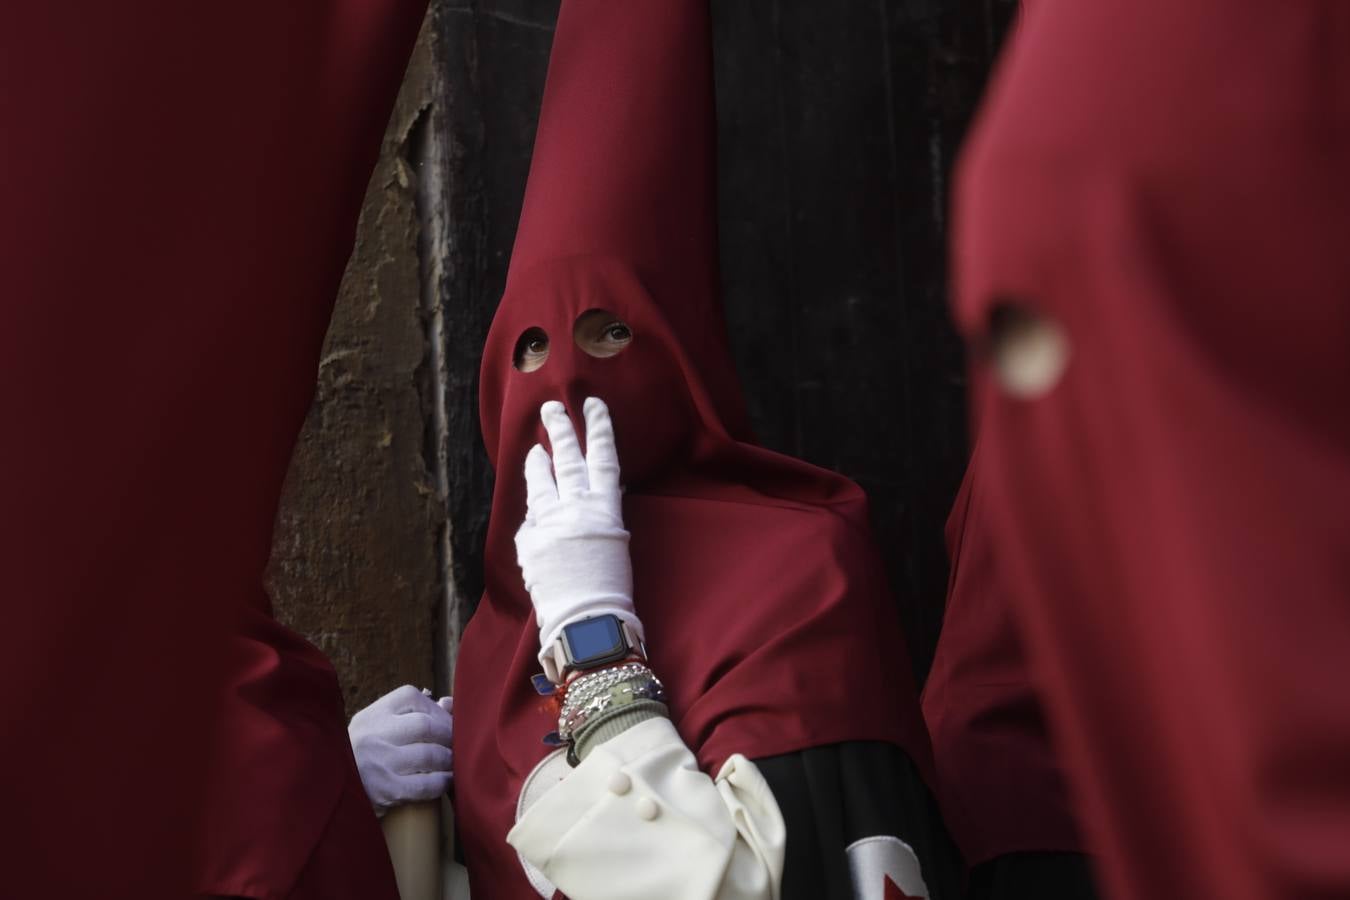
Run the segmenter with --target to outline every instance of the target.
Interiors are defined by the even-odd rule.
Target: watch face
[[[619,622],[615,616],[606,615],[570,624],[563,629],[568,649],[575,664],[584,664],[589,661],[611,658],[626,651]]]

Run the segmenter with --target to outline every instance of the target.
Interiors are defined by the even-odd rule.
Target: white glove
[[[452,697],[443,697],[438,701],[411,685],[405,685],[388,693],[354,715],[349,725],[349,735],[362,784],[378,815],[397,805],[435,799],[444,794],[453,777],[451,742],[453,732]]]
[[[540,635],[540,663],[567,623],[603,614],[612,614],[629,623],[641,638],[645,635],[633,608],[629,534],[623,527],[619,466],[611,418],[604,402],[593,396],[584,402],[588,453],[583,457],[574,429],[562,403],[550,401],[541,406],[541,416],[552,446],[553,458],[538,444],[526,456],[527,514],[515,540],[525,585],[533,603]]]

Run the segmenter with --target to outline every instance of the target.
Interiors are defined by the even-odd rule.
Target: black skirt
[[[1050,900],[1096,900],[1099,896],[1089,857],[1081,853],[1058,852],[1020,852],[1002,855],[973,868],[970,875],[966,900],[1019,900],[1023,898],[1046,898]]]
[[[908,896],[915,856],[932,900],[959,900],[962,868],[959,854],[942,826],[934,799],[909,758],[899,747],[879,742],[849,742],[753,760],[772,790],[786,824],[786,856],[781,895],[784,900],[893,900]]]
[[[888,838],[907,844],[917,858],[931,900],[1098,900],[1099,896],[1089,857],[1080,853],[1036,852],[1006,854],[973,868],[966,879],[960,855],[944,828],[934,799],[907,755],[895,746],[877,742],[848,742],[754,760],[774,794],[786,824],[786,855],[781,897],[785,900],[903,900],[904,883],[887,883],[887,866],[903,854]],[[859,847],[878,837],[872,848]]]

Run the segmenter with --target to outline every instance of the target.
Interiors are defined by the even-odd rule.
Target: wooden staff
[[[382,827],[392,861],[401,900],[443,900],[441,886],[442,880],[440,842],[440,800],[402,805],[389,810],[382,819]]]

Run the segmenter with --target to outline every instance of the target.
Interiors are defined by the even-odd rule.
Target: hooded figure
[[[1350,8],[1338,0],[1237,4],[1215,0],[1102,0],[1037,4],[1007,55],[960,164],[955,215],[955,315],[1000,385],[981,423],[990,527],[1089,839],[1112,897],[1330,898],[1350,896],[1350,706],[1346,669],[1350,633],[1350,251]]]
[[[498,474],[487,543],[485,597],[464,632],[456,675],[456,810],[474,898],[550,898],[556,887],[576,900],[606,897],[850,897],[928,896],[937,879],[915,859],[930,855],[925,774],[931,761],[902,634],[868,525],[865,497],[849,480],[753,445],[727,346],[717,287],[710,27],[706,0],[563,0],[529,179],[505,294],[487,340],[480,379],[483,437]],[[558,708],[531,686],[560,629],[582,608],[594,619],[613,614],[630,637],[646,636],[624,664],[652,672],[665,685],[600,738],[555,751],[542,740],[560,727]],[[582,673],[567,685],[567,703],[606,669]],[[573,511],[591,530],[549,524]]]
[[[258,898],[393,898],[397,893],[386,849],[352,761],[337,676],[323,654],[272,619],[263,581],[283,478],[313,393],[322,340],[354,236],[362,198],[426,4],[421,0],[201,4],[140,0],[114,5],[8,4],[0,15],[0,132],[0,282],[0,398],[6,437],[0,455],[5,595],[25,618],[5,632],[6,803],[15,824],[6,842],[6,896],[181,897],[201,893]]]

